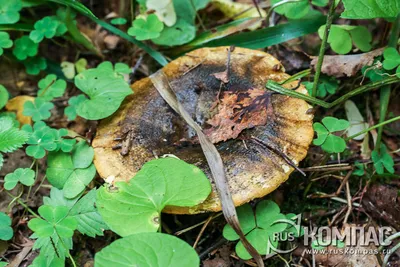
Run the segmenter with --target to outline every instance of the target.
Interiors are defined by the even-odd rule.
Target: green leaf
[[[116,72],[114,73],[120,75],[125,74],[129,74],[131,71],[130,67],[126,64],[122,63],[116,63],[114,67],[110,61],[105,61],[103,62],[97,66],[96,70],[103,70],[109,72]],[[123,76],[119,76],[122,78],[123,78]]]
[[[75,77],[75,85],[82,91],[90,97],[90,98],[79,104],[77,108],[77,114],[85,119],[96,120],[105,118],[113,114],[119,107],[126,96],[132,94],[132,91],[128,84],[115,73],[111,73],[101,69],[91,69],[83,72]]]
[[[54,104],[50,103],[52,102],[47,102],[44,98],[38,97],[36,98],[35,98],[34,102],[28,101],[25,102],[24,105],[23,115],[27,116],[31,116],[33,121],[38,122],[36,121],[44,120],[50,118],[51,114],[50,109],[54,108]]]
[[[340,137],[333,134],[335,132],[346,130],[350,125],[348,121],[331,117],[325,117],[322,121],[323,125],[317,122],[313,126],[319,137],[313,140],[313,144],[316,145],[321,146],[321,148],[327,152],[332,153],[339,153],[343,152],[346,147],[346,143],[343,138]]]
[[[61,62],[60,66],[65,77],[65,78],[69,79],[73,79],[74,78],[76,73],[75,72],[75,67],[74,63],[66,61],[62,61],[64,62]]]
[[[33,245],[33,249],[40,249],[40,254],[45,256],[47,260],[47,265],[41,266],[39,267],[43,267],[45,266],[49,267],[53,267],[52,263],[58,259],[64,260],[68,255],[68,250],[72,249],[72,238],[59,238],[58,234],[55,231],[50,237],[40,238],[34,233],[31,237],[33,239],[37,239]]]
[[[42,57],[33,57],[35,58],[30,58],[23,62],[26,68],[26,72],[31,75],[37,75],[39,74],[41,70],[45,70],[47,68],[47,64],[46,60]]]
[[[37,55],[38,51],[38,44],[33,42],[28,36],[22,36],[22,37],[15,40],[14,42],[14,46],[13,53],[17,59],[22,60],[24,60],[30,57]]]
[[[8,48],[12,47],[13,43],[11,39],[10,40],[10,35],[6,32],[0,31],[0,57],[3,54],[4,50],[2,49],[7,48]]]
[[[77,107],[88,99],[83,95],[79,95],[77,96],[71,97],[68,102],[69,106],[65,108],[65,114],[70,121],[75,119],[77,116]]]
[[[63,206],[58,206],[54,207],[52,206],[44,205],[39,207],[38,211],[40,215],[43,219],[37,218],[31,219],[28,224],[28,227],[33,231],[34,231],[36,236],[41,238],[50,237],[55,233],[62,238],[68,238],[73,236],[74,231],[77,227],[77,223],[76,219],[71,217],[67,217],[69,209]]]
[[[22,9],[21,1],[19,0],[0,0],[0,24],[13,24],[19,21],[20,17],[19,11]]]
[[[57,130],[53,129],[52,131],[54,138],[54,142],[57,146],[56,150],[54,151],[58,151],[60,150],[64,152],[71,152],[76,142],[76,140],[74,139],[67,139],[62,137],[69,135],[68,134],[68,130],[66,129],[61,129]]]
[[[86,168],[77,168],[74,164],[71,155],[66,153],[60,152],[54,152],[49,154],[48,159],[48,167],[46,171],[46,174],[50,183],[57,188],[63,189],[65,198],[74,198],[80,194],[92,180],[96,174],[96,170],[93,164],[90,165]]]
[[[37,159],[43,158],[46,154],[46,150],[49,151],[53,151],[57,149],[57,145],[55,142],[55,136],[53,130],[55,130],[48,127],[44,122],[40,121],[35,123],[33,129],[28,125],[23,127],[24,130],[32,133],[29,138],[27,142],[28,146],[26,149],[26,154]]]
[[[48,255],[43,253],[40,253],[34,260],[32,263],[33,264],[28,266],[31,267],[65,267],[65,260],[57,257],[53,257],[53,258],[50,262],[48,259]]]
[[[299,19],[307,15],[310,10],[310,6],[308,2],[308,0],[302,0],[298,2],[289,2],[275,8],[274,11],[279,14],[284,15],[288,18],[291,19]],[[271,0],[271,4],[273,5],[277,4],[283,0]]]
[[[372,36],[370,32],[363,26],[334,25],[331,25],[330,32],[328,38],[328,43],[330,43],[332,49],[339,54],[346,54],[350,52],[352,48],[352,43],[362,51],[366,52],[370,50],[372,46],[371,47]],[[325,29],[326,25],[324,25],[319,28],[318,32],[321,39],[322,39]]]
[[[128,30],[128,34],[136,37],[136,39],[141,41],[143,40],[147,40],[156,38],[160,36],[160,32],[164,29],[164,24],[158,19],[157,15],[153,14],[150,14],[146,19],[142,18],[138,18],[136,19],[132,22],[132,26]]]
[[[245,204],[237,208],[237,213],[240,225],[241,228],[244,234],[248,233],[256,227],[256,221],[255,223],[254,213],[251,206],[249,204]],[[223,229],[223,235],[226,239],[232,241],[237,240],[240,238],[237,234],[229,224],[226,224]]]
[[[369,1],[363,0],[343,0],[343,2],[345,9],[341,16],[342,18],[355,19],[362,19],[383,18],[387,18],[396,17],[400,12],[400,2],[397,0],[367,0]]]
[[[9,94],[7,90],[4,86],[0,84],[0,111],[7,103],[9,98]]]
[[[56,75],[52,74],[49,74],[44,78],[39,81],[38,86],[40,89],[38,92],[38,96],[46,101],[50,101],[54,99],[55,98],[60,97],[65,93],[66,87],[67,85],[65,80],[61,79],[57,79]]]
[[[95,255],[95,267],[124,266],[154,266],[173,267],[178,266],[193,267],[197,267],[201,264],[199,258],[195,250],[185,242],[174,236],[160,233],[138,233],[115,241],[110,245],[103,249]]]
[[[68,215],[76,219],[78,223],[77,229],[80,233],[85,234],[92,237],[99,236],[103,236],[103,231],[108,229],[108,227],[103,220],[101,216],[98,212],[95,204],[96,196],[96,189],[93,189],[84,196],[82,198],[78,197],[73,199],[68,199],[64,197],[63,191],[53,187],[50,192],[50,198],[46,197],[44,199],[44,204],[54,206],[66,206],[70,208]]]
[[[279,223],[276,221],[286,219],[286,217],[282,214],[280,212],[279,206],[273,201],[266,200],[261,202],[257,205],[256,212],[256,218],[258,227],[263,229],[270,233],[277,233],[281,232],[285,230],[288,224],[283,223]]]
[[[394,163],[393,159],[387,151],[386,145],[382,144],[381,144],[379,152],[375,150],[372,152],[371,156],[373,163],[374,161],[374,166],[378,174],[383,174],[385,169],[390,173],[394,174]]]
[[[267,231],[263,229],[259,228],[257,228],[245,236],[248,240],[253,246],[261,255],[265,255],[273,252],[272,247],[276,249],[278,245],[278,241],[274,241],[273,239],[273,235]],[[243,246],[242,242],[238,242],[235,249],[236,252],[241,259],[248,260],[252,258],[252,257]]]
[[[383,54],[384,58],[383,64],[383,68],[387,70],[392,70],[396,68],[396,67],[400,65],[400,55],[398,51],[394,48],[393,47],[389,47],[385,49]]]
[[[187,43],[194,39],[196,34],[195,20],[196,16],[196,12],[200,9],[204,8],[208,4],[209,0],[191,0],[191,4],[188,4],[187,0],[173,0],[173,6],[177,17],[176,22],[168,27],[164,27],[159,38],[151,40],[155,43],[159,45],[173,46],[180,45]],[[157,6],[157,2],[153,5]]]
[[[127,20],[124,18],[113,18],[110,22],[111,24],[116,25],[123,25],[127,23]]]
[[[335,93],[338,87],[338,81],[333,78],[326,76],[321,76],[319,83],[317,87],[317,95],[319,98],[323,98],[327,96],[328,94],[332,94],[331,95]],[[307,81],[302,83],[306,88],[309,94],[311,95],[313,84],[313,82],[309,82]]]
[[[364,176],[365,172],[365,168],[364,164],[363,164],[360,162],[355,162],[354,166],[356,167],[354,171],[353,170],[353,175],[360,176]]]
[[[79,60],[75,62],[75,66],[77,73],[81,73],[86,70],[87,64],[87,60],[84,58],[80,58]]]
[[[34,184],[35,178],[35,172],[32,170],[28,168],[18,168],[12,173],[7,174],[4,179],[5,183],[4,184],[4,188],[7,190],[12,190],[17,184],[19,182],[24,185],[28,186],[32,186]]]
[[[0,152],[6,153],[8,152],[12,152],[21,147],[27,141],[29,137],[29,133],[22,131],[15,127],[12,119],[8,117],[0,117]]]
[[[34,26],[35,30],[31,31],[30,35],[29,36],[32,41],[36,43],[40,43],[44,38],[45,37],[49,39],[54,37],[57,33],[57,30],[61,23],[54,17],[46,16],[40,20],[35,23]]]
[[[190,207],[203,202],[211,192],[211,186],[209,181],[203,172],[195,166],[174,158],[162,158],[147,162],[137,174],[128,182],[116,182],[117,190],[103,187],[98,190],[97,197],[97,207],[104,220],[113,231],[122,236],[126,236],[132,234],[140,232],[149,232],[156,231],[160,226],[160,214],[165,206],[170,205],[184,207]],[[126,221],[132,222],[126,225]]]
[[[2,212],[0,212],[0,240],[6,240],[4,241],[10,240],[13,236],[13,230],[11,227],[11,218],[6,214]]]
[[[88,145],[86,141],[80,141],[74,148],[73,152],[72,153],[72,161],[75,168],[86,168],[90,166],[94,158],[94,149]]]

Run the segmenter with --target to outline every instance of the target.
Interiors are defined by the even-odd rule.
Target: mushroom
[[[309,111],[311,107],[305,101],[274,93],[264,88],[268,80],[283,82],[289,78],[280,62],[265,52],[241,48],[218,47],[216,48],[204,48],[193,51],[169,63],[162,69],[169,81],[179,100],[195,121],[202,127],[204,132],[216,146],[223,160],[230,189],[235,206],[239,206],[256,198],[262,197],[273,191],[288,178],[294,168],[306,155],[314,134],[312,126],[313,115]],[[111,117],[101,121],[93,145],[95,153],[94,163],[100,175],[108,181],[129,181],[144,163],[158,156],[173,155],[202,169],[208,177],[212,177],[194,130],[188,126],[182,118],[172,110],[160,95],[149,77],[135,82],[131,87],[135,93],[126,99],[120,109]],[[171,206],[167,207],[164,212],[179,214],[190,214],[209,211],[221,211],[221,205],[212,179],[213,191],[205,202],[194,207],[187,208]],[[307,95],[306,89],[296,81],[283,85]]]

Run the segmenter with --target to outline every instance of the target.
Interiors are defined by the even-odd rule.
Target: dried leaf
[[[354,55],[342,55],[324,56],[324,59],[321,71],[329,76],[342,77],[346,76],[349,77],[356,75],[360,71],[362,67],[372,65],[374,58],[382,54],[384,49],[385,48],[380,48],[367,53],[358,54]],[[318,59],[319,58],[315,56],[311,56],[312,59],[311,64],[315,69]]]
[[[32,117],[23,115],[22,113],[23,111],[25,102],[28,101],[33,102],[35,98],[34,97],[22,95],[23,96],[18,96],[13,98],[9,100],[6,106],[6,110],[16,112],[17,116],[17,120],[22,124],[32,124]]]

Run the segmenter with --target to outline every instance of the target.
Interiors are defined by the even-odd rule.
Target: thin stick
[[[330,0],[330,8],[328,14],[327,20],[323,37],[319,53],[318,60],[316,67],[316,72],[314,78],[313,86],[312,91],[312,95],[314,98],[317,94],[317,91],[319,79],[323,62],[326,46],[331,25],[333,20],[335,8],[335,0]]]
[[[350,192],[349,182],[347,180],[346,182],[346,190],[347,200],[348,208],[346,213],[345,216],[343,223],[344,224],[346,224],[349,216],[351,214],[352,208],[352,198]]]
[[[195,249],[198,243],[206,228],[213,218],[213,216],[209,216],[209,218],[208,218],[203,226],[200,231],[197,237],[193,246],[194,250]]]
[[[349,137],[345,138],[345,142],[346,141],[350,140],[358,136],[368,132],[377,128],[381,127],[385,125],[393,122],[397,120],[400,120],[400,116],[398,116],[393,118],[382,122],[361,131]]]

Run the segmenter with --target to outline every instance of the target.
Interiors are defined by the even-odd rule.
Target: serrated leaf
[[[5,87],[4,86],[0,84],[0,111],[7,103],[9,98],[9,94]]]
[[[69,211],[68,216],[74,217],[78,223],[77,230],[81,233],[93,237],[97,236],[95,235],[103,236],[103,231],[108,229],[108,227],[105,223],[101,216],[98,212],[95,204],[96,196],[96,189],[93,189],[86,194],[82,197],[79,196],[73,199],[68,199],[64,197],[63,191],[53,187],[50,192],[50,197],[44,197],[44,205],[59,206],[65,206],[69,207]]]
[[[188,207],[196,205],[204,201],[211,192],[210,182],[202,171],[195,166],[174,158],[162,158],[147,162],[137,174],[128,182],[116,182],[117,190],[109,189],[105,187],[100,188],[97,193],[97,207],[104,220],[111,229],[119,235],[124,236],[140,232],[150,232],[157,231],[160,225],[160,213],[166,205],[170,205],[184,207]],[[130,221],[130,224],[126,224],[125,221]]]
[[[115,241],[110,245],[103,249],[95,255],[95,267],[124,266],[153,266],[174,267],[178,266],[193,267],[197,267],[201,264],[199,258],[195,250],[185,242],[174,236],[160,233],[138,233]]]
[[[4,184],[4,188],[7,190],[12,190],[18,183],[19,182],[24,185],[28,186],[32,186],[34,184],[35,178],[35,172],[32,170],[28,168],[18,168],[12,173],[7,174],[4,179],[5,183]]]
[[[8,152],[12,152],[19,148],[23,146],[28,139],[29,137],[29,133],[22,131],[17,128],[15,128],[12,119],[11,119],[7,117],[1,117],[0,120],[0,152],[6,153]]]
[[[82,117],[91,120],[96,120],[108,117],[117,110],[126,96],[132,94],[132,91],[128,84],[116,74],[99,69],[91,69],[83,72],[75,77],[75,85],[91,98],[83,101],[77,108],[77,114]]]
[[[6,240],[4,241],[10,240],[13,236],[13,230],[11,227],[11,218],[6,214],[2,212],[0,212],[0,240]]]
[[[65,259],[68,255],[68,250],[72,249],[72,238],[62,238],[60,239],[57,233],[53,233],[50,237],[40,238],[34,233],[31,237],[33,239],[37,239],[33,245],[32,249],[40,249],[40,254],[46,255],[47,263],[47,267],[54,267],[51,265],[54,259],[58,258]],[[39,266],[42,267],[44,266]]]
[[[65,267],[65,260],[57,257],[54,257],[49,263],[48,259],[48,255],[43,253],[40,253],[39,256],[36,257],[32,263],[33,264],[28,266],[31,267]]]
[[[357,19],[387,18],[395,17],[399,14],[400,10],[400,2],[396,0],[367,0],[369,1],[361,0],[343,0],[343,2],[345,9],[341,16],[342,18]]]
[[[51,114],[50,110],[55,107],[54,106],[51,102],[47,102],[44,98],[38,97],[33,101],[35,102],[26,101],[24,105],[23,115],[30,116],[31,116],[33,121],[37,121],[44,120],[50,118]]]

